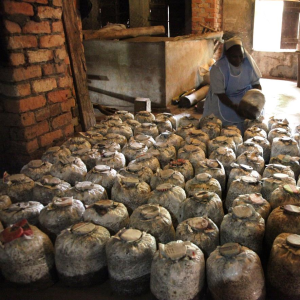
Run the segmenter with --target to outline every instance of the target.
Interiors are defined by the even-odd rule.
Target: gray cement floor
[[[3,300],[90,300],[94,299],[105,300],[114,300],[118,299],[127,300],[135,299],[144,300],[152,300],[156,298],[150,293],[135,297],[128,297],[118,296],[112,293],[108,280],[102,285],[83,288],[69,288],[65,287],[59,282],[46,289],[35,291],[30,290],[26,288],[17,288],[10,285],[0,279],[0,299]],[[292,130],[296,125],[300,124],[300,88],[296,88],[296,82],[279,80],[262,79],[261,84],[267,100],[266,103],[265,116],[268,118],[273,115],[277,117],[286,117],[290,122]],[[194,114],[194,107],[188,110],[180,109],[176,107],[171,107],[171,112],[176,114],[187,113]],[[202,115],[198,114],[196,115],[200,117]]]

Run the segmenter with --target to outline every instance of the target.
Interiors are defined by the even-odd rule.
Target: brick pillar
[[[62,0],[21,0],[16,1],[2,0],[0,6],[1,23],[0,42],[0,123],[0,171],[7,170],[13,172],[18,172],[22,166],[32,159],[37,158],[49,147],[62,142],[74,133],[74,127],[78,126],[78,112],[75,99],[73,82],[71,74],[69,58],[67,52],[62,20]]]

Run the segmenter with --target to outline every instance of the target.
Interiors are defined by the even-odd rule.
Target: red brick
[[[4,9],[4,13],[12,15],[15,14],[19,14],[29,16],[33,16],[34,14],[33,6],[31,4],[20,2],[8,1],[4,1],[3,4]]]
[[[74,126],[71,124],[63,128],[63,132],[65,136],[65,137],[69,137],[74,135]]]
[[[43,121],[33,126],[27,127],[25,128],[23,133],[25,140],[30,140],[34,138],[38,137],[48,132],[49,132],[49,126],[48,121]]]
[[[43,75],[51,75],[56,73],[56,69],[54,65],[55,64],[50,63],[52,64],[46,64],[42,66],[42,69]]]
[[[63,136],[62,132],[60,129],[49,133],[47,133],[45,134],[39,138],[39,143],[41,147],[44,147],[52,145],[54,141],[61,139]]]
[[[51,30],[49,21],[45,21],[39,22],[30,21],[25,24],[25,25],[22,29],[23,33],[30,33],[34,34],[47,33],[51,33]]]
[[[57,86],[55,78],[46,78],[48,79],[43,79],[37,80],[32,82],[32,88],[34,93],[38,93],[45,92],[55,89]]]
[[[55,103],[57,104],[53,104],[49,106],[50,112],[50,116],[53,117],[57,116],[61,114],[61,108],[60,103]]]
[[[37,38],[34,36],[13,36],[8,39],[8,49],[20,49],[29,48],[33,48],[37,47],[38,43],[37,42]]]
[[[26,112],[20,115],[21,124],[19,125],[25,126],[23,127],[29,126],[35,123],[35,117],[33,112]]]
[[[21,0],[24,2],[37,3],[44,4],[48,4],[48,0]]]
[[[65,101],[69,98],[71,97],[71,91],[68,89],[64,89],[66,90],[59,90],[50,92],[47,94],[47,98],[50,103],[64,102]]]
[[[27,54],[29,63],[36,63],[45,62],[53,59],[54,55],[53,51],[52,50],[40,49],[36,51],[27,51]]]
[[[30,85],[29,83],[19,84],[9,85],[2,83],[0,83],[0,94],[2,94],[6,96],[15,97],[22,97],[29,96],[31,93]]]
[[[45,108],[35,111],[35,113],[36,121],[39,122],[50,118],[50,111],[48,107],[45,107]]]
[[[60,73],[60,74],[68,72],[67,71],[67,66],[64,64],[57,64],[55,65],[56,73]]]
[[[58,22],[53,22],[52,25],[52,32],[56,33],[59,32],[59,33],[64,32],[63,24],[62,21],[56,21]]]
[[[63,126],[68,125],[71,123],[72,119],[72,115],[69,111],[68,113],[63,114],[57,117],[52,120],[52,128],[56,129]]]
[[[32,65],[28,67],[15,68],[13,71],[12,78],[15,81],[21,81],[34,78],[38,78],[42,76],[41,67],[38,65]]]
[[[61,103],[61,108],[62,112],[66,112],[71,111],[71,108],[74,107],[75,107],[76,103],[74,98],[71,98],[66,101]]]
[[[26,144],[26,149],[28,153],[32,153],[38,149],[39,147],[37,139],[33,139],[35,140],[28,141]]]
[[[62,7],[62,0],[53,0],[53,5],[55,6]]]
[[[30,126],[34,124],[35,124],[35,120],[34,113],[32,112],[25,112],[27,113],[20,114],[6,113],[2,113],[0,114],[1,126],[10,126],[15,127],[24,126],[22,127]]]
[[[17,33],[21,33],[21,27],[16,23],[12,22],[8,20],[5,20],[4,23],[6,30],[11,34]]]
[[[25,63],[25,57],[23,53],[11,53],[10,55],[10,59],[11,65],[16,66],[21,65]]]
[[[61,19],[62,13],[62,9],[60,8],[54,8],[47,6],[39,6],[38,9],[37,16],[42,19]]]
[[[8,144],[8,152],[11,153],[16,153],[18,158],[20,157],[20,153],[23,154],[28,154],[32,153],[38,149],[39,148],[38,144],[37,139],[34,139],[34,140],[26,142],[18,141],[10,141]],[[24,163],[23,164],[24,166]]]
[[[21,113],[37,109],[42,107],[46,105],[46,101],[45,97],[41,95],[41,96],[32,97],[19,100],[4,100],[4,105],[5,111],[13,113]]]
[[[55,52],[55,57],[61,60],[64,60],[67,55],[67,53],[65,49],[66,48],[62,48],[60,49],[56,49]]]
[[[70,87],[74,84],[73,83],[72,77],[68,76],[64,76],[66,77],[62,77],[58,78],[58,87],[64,88],[69,87]]]
[[[45,48],[58,47],[64,45],[65,41],[65,38],[61,35],[48,35],[44,36],[41,36],[39,42],[40,48]]]

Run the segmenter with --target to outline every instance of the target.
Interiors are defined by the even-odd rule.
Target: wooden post
[[[87,86],[87,79],[85,59],[83,49],[83,45],[80,36],[80,30],[78,24],[77,18],[77,14],[75,10],[75,6],[73,1],[67,0],[63,0],[63,21],[68,51],[70,57],[70,61],[72,70],[72,74],[74,81],[77,102],[79,109],[80,116],[80,120],[83,130],[85,131],[96,123],[93,107],[89,97],[89,92]]]

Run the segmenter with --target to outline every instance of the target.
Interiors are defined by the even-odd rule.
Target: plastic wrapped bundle
[[[127,208],[130,214],[134,209],[140,206],[147,203],[148,197],[151,190],[150,186],[145,182],[140,182],[139,179],[133,178],[127,178],[120,175],[115,182],[112,188],[111,193],[111,197],[114,201],[123,203]]]
[[[261,114],[257,119],[245,119],[244,122],[244,130],[246,130],[251,127],[254,126],[258,127],[262,129],[267,133],[269,132],[269,129],[267,123],[266,123],[264,118]]]
[[[232,206],[233,207],[240,205],[250,204],[255,210],[256,212],[260,214],[265,221],[266,221],[271,211],[271,206],[268,201],[264,199],[260,193],[255,193],[251,194],[246,194],[240,195],[233,201]]]
[[[88,206],[83,215],[84,222],[91,222],[98,225],[102,226],[108,229],[111,234],[115,234],[123,228],[128,226],[129,222],[129,217],[127,209],[124,204],[110,200],[100,200],[92,205]]]
[[[279,138],[274,138],[273,141],[271,148],[271,157],[275,157],[281,154],[281,155],[300,156],[300,153],[298,144],[293,138],[285,137],[277,137]]]
[[[156,115],[156,120],[165,120],[163,121],[169,120],[171,123],[174,130],[176,130],[177,126],[176,125],[176,119],[173,114],[165,112],[161,113],[160,113]]]
[[[275,118],[274,116],[271,116],[268,121],[268,127],[270,131],[271,129],[273,124],[280,122],[284,122],[288,124],[289,124],[288,120],[284,118],[277,118],[279,117]]]
[[[258,136],[254,136],[254,137],[247,140],[244,142],[252,142],[256,144],[257,144],[263,148],[263,155],[262,155],[265,161],[265,163],[269,162],[270,158],[271,150],[271,146],[269,141],[268,140],[268,139]]]
[[[229,190],[231,183],[235,180],[242,177],[243,176],[250,176],[256,178],[257,180],[261,180],[261,175],[250,166],[242,164],[233,163],[231,166],[231,170],[228,177],[227,184],[227,190]]]
[[[91,149],[91,145],[85,138],[81,137],[73,137],[69,139],[62,145],[64,146],[70,150],[72,152],[77,151],[81,149],[86,148]]]
[[[92,146],[93,146],[98,143],[102,141],[103,137],[103,135],[101,133],[93,131],[88,131],[84,132],[81,132],[79,133],[81,137],[85,138],[91,145]],[[86,148],[84,148],[77,150],[79,151]],[[86,149],[88,149],[87,147]]]
[[[124,136],[120,134],[114,133],[110,133],[108,132],[105,137],[106,138],[108,142],[114,142],[118,144],[120,144],[120,145],[122,149],[127,142],[127,138]]]
[[[135,116],[135,120],[139,121],[141,123],[150,123],[154,121],[155,120],[155,116],[150,112],[146,111],[142,111],[138,112]]]
[[[206,143],[197,139],[192,137],[193,136],[188,135],[185,140],[185,145],[190,145],[199,147],[204,151],[205,155],[206,157],[207,155],[207,147]]]
[[[175,240],[175,231],[172,222],[171,216],[169,212],[163,207],[157,204],[145,204],[135,209],[130,217],[130,221],[129,226],[135,229],[146,232],[150,234],[155,237],[157,243],[167,243],[171,241]]]
[[[270,250],[275,239],[279,234],[284,233],[291,233],[298,234],[300,231],[300,206],[290,205],[283,205],[285,206],[280,206],[274,209],[270,214],[267,221],[266,226],[266,232],[265,236],[266,244]]]
[[[27,219],[30,224],[34,225],[38,225],[38,219],[40,212],[44,207],[41,203],[33,201],[30,201],[26,202],[21,202],[12,204],[8,207],[2,210],[0,210],[0,219],[2,222],[6,227],[16,223],[24,219]]]
[[[297,125],[295,129],[295,131],[293,135],[293,137],[297,142],[300,147],[300,125]]]
[[[71,189],[71,185],[69,183],[51,175],[44,175],[39,181],[35,182],[35,185],[33,191],[33,197],[34,201],[38,201],[44,205],[46,205],[52,201],[52,200],[55,196],[59,197],[63,197],[65,194],[67,190]]]
[[[246,151],[236,158],[236,163],[241,164],[248,165],[250,166],[261,175],[262,175],[264,170],[265,164],[265,162],[259,151],[255,151],[249,152],[251,151]]]
[[[237,148],[238,146],[239,145],[243,143],[243,138],[241,134],[234,130],[226,129],[228,128],[223,128],[220,135],[223,136],[227,137],[232,138],[232,139],[234,142],[236,146]]]
[[[219,119],[213,114],[212,114],[208,116],[206,116],[201,118],[199,122],[199,128],[202,128],[204,125],[205,124],[209,122],[216,123],[221,129],[222,127],[222,121]]]
[[[110,233],[106,228],[90,223],[81,222],[74,225],[68,229],[62,231],[55,241],[55,264],[59,277],[63,284],[76,287],[87,286],[104,282],[108,277],[106,254],[105,249],[107,241],[110,239]]]
[[[148,148],[145,144],[137,142],[129,142],[123,147],[122,152],[124,155],[126,159],[127,164],[131,161],[135,159],[136,159],[136,157],[147,152],[148,150]]]
[[[172,132],[173,130],[173,128],[172,123],[168,120],[163,120],[159,119],[158,121],[157,118],[154,122],[157,126],[158,130],[160,134],[167,131]]]
[[[209,159],[213,159],[217,160],[221,162],[225,170],[227,177],[230,172],[231,168],[231,164],[235,162],[236,161],[236,157],[235,153],[231,148],[225,147],[220,147],[216,149],[210,154]]]
[[[174,241],[165,245],[163,244],[159,244],[159,249],[155,254],[151,267],[151,292],[158,300],[185,300],[196,299],[202,292],[205,280],[205,261],[203,253],[196,245],[188,241],[185,242],[181,241]]]
[[[299,286],[300,278],[300,256],[300,237],[298,234],[282,233],[276,237],[271,250],[270,258],[268,263],[267,274],[268,283],[270,286],[270,296],[274,298],[283,300],[290,299],[299,299],[300,295],[300,284]]]
[[[282,128],[286,130],[291,133],[291,128],[289,127],[289,123],[285,118],[285,120],[272,123],[271,129],[270,130],[277,128]]]
[[[206,122],[201,128],[202,131],[208,134],[210,140],[215,138],[220,135],[221,129],[219,125],[215,123],[211,122]]]
[[[290,133],[286,130],[282,128],[277,128],[270,130],[268,134],[268,139],[271,144],[273,143],[273,139],[277,137],[290,137],[292,136],[291,133]]]
[[[32,160],[27,164],[23,166],[20,172],[20,173],[25,175],[29,177],[33,180],[36,181],[43,177],[45,175],[49,174],[52,164],[48,162],[44,162],[41,160]]]
[[[116,117],[117,115],[124,123],[127,120],[132,120],[134,119],[134,115],[133,114],[129,112],[124,110],[120,110],[120,111],[115,112]]]
[[[259,255],[262,254],[263,242],[265,231],[265,222],[259,213],[256,212],[252,205],[246,204],[233,207],[226,216],[225,215],[220,227],[220,240],[221,244],[227,244],[225,243],[235,242],[247,247],[255,252]]]
[[[161,133],[158,137],[157,135],[156,139],[155,139],[157,143],[163,143],[169,145],[171,145],[175,147],[176,151],[184,145],[184,139],[180,136],[172,132],[167,131],[169,132],[165,132]]]
[[[116,151],[114,152],[107,151],[103,152],[101,159],[97,160],[97,165],[106,165],[116,170],[117,171],[125,167],[126,163],[126,160],[124,154]]]
[[[236,150],[236,145],[232,138],[224,136],[220,136],[208,141],[208,155],[209,155],[215,150],[221,147],[226,147],[232,149],[234,152],[235,154]]]
[[[131,296],[143,293],[149,291],[151,265],[156,249],[156,242],[154,237],[148,233],[133,229],[124,229],[120,231],[107,242],[106,251],[108,267],[111,289],[118,294]]]
[[[248,140],[241,144],[237,147],[237,149],[236,153],[237,157],[246,151],[251,152],[258,152],[260,156],[263,156],[263,148],[259,145],[253,142],[251,142]]]
[[[134,120],[127,119],[129,120],[124,121],[124,124],[126,124],[131,127],[132,131],[134,131],[135,127],[139,126],[141,123],[136,120],[132,119]]]
[[[88,131],[93,131],[99,133],[103,135],[106,135],[107,133],[107,131],[109,127],[107,124],[103,123],[100,123],[96,124],[88,129],[90,130]]]
[[[196,139],[202,142],[207,145],[209,140],[209,138],[208,134],[203,131],[199,129],[197,130],[195,129],[191,131],[186,138],[187,140],[187,138],[192,139],[190,138]]]
[[[270,197],[269,198],[269,202],[272,208],[273,209],[274,209],[279,206],[284,205],[291,204],[300,205],[300,188],[297,187],[295,183],[294,185],[288,184],[284,184],[286,185],[281,185],[272,192]]]
[[[141,123],[141,125],[135,127],[134,131],[134,135],[136,135],[143,134],[148,135],[154,138],[156,138],[159,134],[159,132],[156,124],[152,123]]]
[[[185,117],[181,117],[178,122],[178,127],[181,127],[191,124],[195,127],[198,128],[199,123],[199,119],[192,116],[183,116]]]
[[[41,158],[42,161],[51,163],[52,164],[58,162],[60,157],[67,157],[71,155],[71,151],[68,148],[64,147],[54,146],[56,147],[51,147],[46,150],[43,154]]]
[[[7,280],[14,283],[22,285],[32,285],[38,287],[44,287],[52,285],[55,279],[54,276],[55,269],[54,262],[54,252],[53,245],[48,236],[41,231],[37,227],[28,224],[25,219],[10,227],[6,228],[0,235],[1,244],[0,251],[0,266],[2,273]]]
[[[241,176],[240,178],[233,180],[228,190],[225,202],[225,206],[227,210],[231,207],[233,202],[241,193],[246,194],[261,193],[262,183],[261,181],[260,181],[256,178],[249,176]]]
[[[108,130],[106,137],[107,137],[107,135],[112,133],[124,136],[127,140],[131,137],[133,136],[133,132],[130,126],[126,124],[122,123],[121,125],[117,125],[109,127]]]
[[[156,143],[153,137],[142,133],[143,134],[139,134],[134,136],[129,139],[129,142],[134,142],[134,141],[139,143],[143,143],[145,145],[149,148],[153,146],[153,144],[155,144]]]
[[[180,210],[180,217],[179,221],[181,222],[187,219],[197,217],[203,217],[207,216],[209,218],[219,227],[223,219],[224,215],[222,200],[220,198],[216,193],[212,192],[199,192],[193,196],[184,200],[181,205]]]
[[[187,181],[193,178],[194,176],[194,169],[191,163],[187,160],[181,159],[171,161],[167,166],[165,166],[164,170],[169,169],[180,172],[184,177],[185,181]]]
[[[243,299],[252,300],[265,299],[266,294],[264,273],[259,256],[253,251],[236,243],[227,243],[217,248],[210,256],[207,261],[207,280],[209,293],[211,294],[213,300],[245,300]]]
[[[1,195],[0,198],[0,211],[9,207],[12,203],[10,197],[6,195]]]
[[[10,197],[12,203],[20,202],[24,202],[32,200],[33,191],[34,185],[34,181],[30,178],[23,174],[13,174],[15,175],[10,175],[6,177],[3,181],[3,184],[0,191],[2,195],[6,195]]]
[[[128,164],[128,167],[133,165],[137,165],[145,167],[149,167],[152,171],[154,174],[160,167],[160,163],[158,159],[155,155],[148,152],[144,154],[139,156]],[[155,154],[157,154],[156,152]]]
[[[263,174],[263,178],[272,177],[274,174],[279,173],[287,174],[290,177],[295,178],[294,172],[292,171],[290,166],[286,166],[281,164],[267,164],[265,168]]]
[[[72,197],[65,197],[61,198],[55,197],[51,203],[50,203],[40,211],[39,222],[44,231],[48,233],[54,237],[58,235],[61,231],[76,223],[81,222],[85,208],[83,204],[80,200],[73,199]]]
[[[72,197],[79,200],[83,202],[84,205],[90,205],[100,200],[108,199],[108,196],[106,191],[104,187],[98,184],[93,183],[89,181],[83,181],[75,184],[75,186],[70,189],[66,191],[65,196],[68,197]]]
[[[168,169],[164,170],[159,169],[152,177],[150,181],[150,185],[153,191],[158,185],[168,183],[184,188],[185,186],[185,180],[183,175],[178,171],[172,169]]]
[[[176,149],[173,145],[169,145],[166,143],[160,143],[160,142],[152,146],[147,152],[157,157],[162,168],[163,168],[171,161],[175,159],[176,159]]]
[[[176,134],[180,136],[184,139],[186,139],[186,138],[189,134],[190,133],[197,128],[192,124],[188,124],[188,125],[180,127],[176,130]]]
[[[125,177],[131,177],[136,178],[149,184],[150,184],[150,181],[153,175],[153,173],[151,169],[149,167],[140,165],[141,164],[132,164],[125,168],[122,168],[119,172],[119,174]]]
[[[251,89],[246,92],[242,98],[242,99],[239,104],[239,111],[242,111],[245,118],[251,119],[255,119],[259,117],[262,113],[265,103],[265,97],[261,90],[257,89]]]
[[[177,226],[180,215],[180,207],[182,202],[186,199],[186,195],[185,191],[181,187],[170,184],[162,184],[156,187],[156,189],[150,193],[148,200],[149,205],[150,204],[156,204],[160,205],[168,210],[171,215],[174,228]]]
[[[251,127],[246,130],[245,129],[244,136],[244,141],[245,141],[254,137],[259,136],[265,138],[267,138],[267,134],[264,130],[259,127],[255,126],[253,126]]]
[[[300,171],[300,167],[299,160],[300,162],[300,157],[293,157],[289,155],[279,155],[275,157],[272,157],[270,160],[271,165],[272,164],[281,164],[286,166],[290,166],[291,169],[294,173],[295,179],[299,177]]]
[[[186,144],[186,145],[178,150],[178,156],[177,154],[178,159],[181,159],[188,160],[192,165],[195,170],[199,163],[199,161],[201,161],[205,159],[205,154],[203,150],[198,146],[190,145]]]
[[[271,177],[263,178],[262,181],[262,188],[261,192],[263,197],[267,200],[269,201],[271,197],[272,192],[280,186],[283,185],[290,185],[295,186],[296,184],[296,182],[294,178],[290,177],[286,174],[280,173],[276,173]]]
[[[111,189],[114,183],[117,176],[117,171],[109,166],[105,165],[98,165],[88,172],[86,176],[86,180],[95,183],[93,184],[98,184],[105,188],[106,191],[109,197],[111,194]]]
[[[101,154],[108,151],[113,152],[117,151],[120,152],[121,152],[121,148],[120,144],[117,144],[117,143],[110,140],[104,137],[102,141],[98,143],[93,146],[93,149],[95,149]]]
[[[220,183],[209,174],[205,173],[204,173],[196,175],[193,179],[192,179],[187,182],[185,188],[186,191],[188,196],[192,196],[199,192],[204,191],[215,192],[220,197],[222,197],[222,191]]]
[[[106,117],[105,119],[100,122],[103,124],[109,125],[107,126],[109,127],[117,125],[121,125],[123,122],[121,118],[118,115],[114,114],[116,115],[111,115]]]
[[[83,181],[87,173],[87,169],[86,166],[80,158],[72,156],[68,156],[70,157],[61,157],[59,161],[57,163],[53,164],[50,170],[51,175],[67,182],[74,186],[76,182],[78,182]]]
[[[203,251],[205,258],[208,258],[210,254],[214,251],[219,244],[219,230],[216,224],[210,219],[206,217],[193,217],[195,218],[190,218],[182,222],[177,226],[176,231],[176,240],[189,241],[196,245]]]
[[[218,180],[221,186],[222,191],[225,191],[225,187],[226,177],[225,170],[222,164],[222,163],[217,160],[211,159],[203,159],[205,160],[200,160],[195,168],[195,174],[197,175],[201,173],[206,173],[211,175],[214,179]]]
[[[94,167],[96,166],[98,160],[101,159],[101,155],[99,151],[96,149],[91,149],[86,148],[73,152],[73,156],[76,157],[80,158],[86,166],[87,167],[87,171],[89,171]]]

